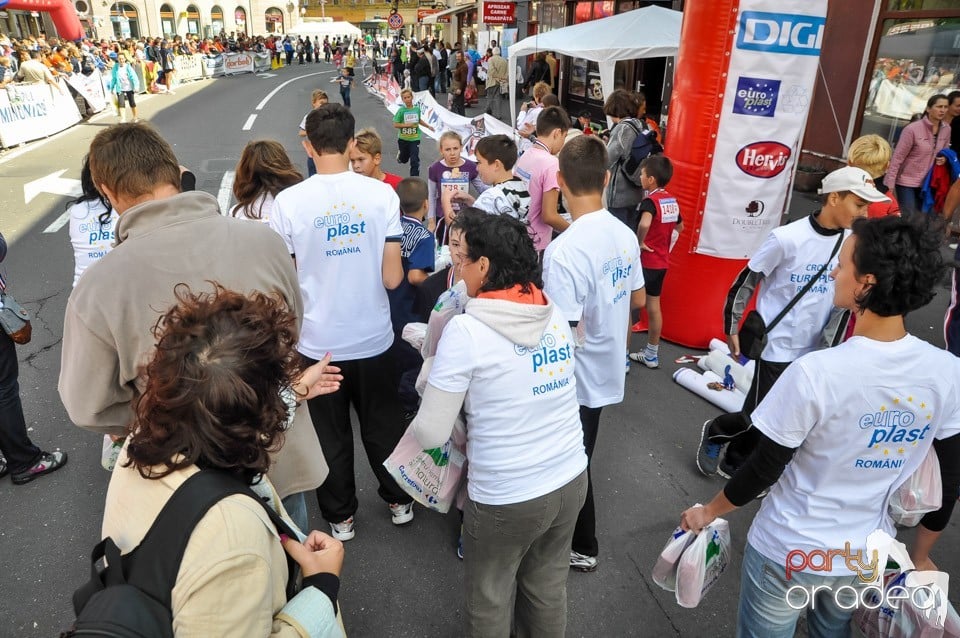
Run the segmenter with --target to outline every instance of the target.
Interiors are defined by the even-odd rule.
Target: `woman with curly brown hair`
[[[216,286],[214,293],[193,293],[183,285],[176,290],[177,304],[158,321],[155,331],[158,341],[153,359],[143,368],[144,390],[135,403],[135,421],[108,488],[102,532],[126,554],[137,547],[172,494],[191,476],[202,470],[219,470],[248,485],[289,523],[289,518],[265,473],[270,465],[270,453],[281,446],[293,396],[302,399],[335,391],[339,386],[339,369],[326,367],[326,360],[302,371],[295,349],[297,338],[296,320],[280,298],[255,292],[248,297]],[[190,536],[170,598],[174,634],[212,636],[343,636],[336,618],[336,598],[344,550],[339,542],[317,530],[298,540],[280,536],[263,507],[244,494],[225,497],[207,511]],[[287,601],[288,555],[303,569],[303,587],[296,596]]]
[[[303,181],[303,175],[294,166],[281,143],[271,140],[256,140],[247,143],[237,164],[233,192],[238,204],[230,211],[232,216],[266,223],[269,219],[275,196],[285,188]]]

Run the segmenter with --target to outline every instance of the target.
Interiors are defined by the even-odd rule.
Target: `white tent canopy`
[[[310,37],[317,36],[321,37],[328,36],[332,38],[337,36],[355,38],[362,35],[361,30],[349,22],[337,21],[339,22],[325,21],[302,21],[287,31],[289,35],[306,36]]]
[[[603,92],[606,97],[614,91],[614,69],[617,61],[644,58],[676,56],[679,48],[682,18],[681,12],[653,5],[620,14],[567,27],[528,37],[509,47],[510,105],[513,112],[516,102],[517,58],[542,51],[551,51],[561,54],[598,62]]]

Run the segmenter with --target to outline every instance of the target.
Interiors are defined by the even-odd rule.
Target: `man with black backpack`
[[[877,191],[869,174],[858,168],[846,167],[828,174],[820,190],[823,205],[819,212],[777,228],[771,232],[732,285],[724,309],[724,327],[732,356],[737,360],[743,354],[756,359],[756,370],[741,411],[725,414],[704,423],[697,458],[698,469],[707,476],[718,474],[729,479],[746,460],[756,445],[758,437],[751,424],[750,415],[790,364],[801,356],[818,348],[837,345],[845,334],[848,312],[834,308],[834,281],[831,277],[842,242],[855,219],[867,216],[867,207],[871,201],[884,201],[886,196]],[[740,321],[755,289],[762,282],[755,311],[751,312],[740,327]],[[725,457],[721,461],[720,452],[728,444]]]

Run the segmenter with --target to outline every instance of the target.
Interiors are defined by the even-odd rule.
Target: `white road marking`
[[[235,171],[226,171],[223,176],[217,197],[219,204],[221,214],[228,215],[232,199],[232,190],[235,178]]]
[[[255,108],[256,111],[261,111],[272,98],[281,90],[291,83],[309,77],[333,73],[336,70],[328,70],[299,76],[286,81],[278,86],[269,93],[266,96]]]
[[[254,122],[257,118],[257,114],[251,114],[242,128],[243,131],[248,131],[252,129]]]
[[[53,222],[42,231],[44,233],[56,233],[64,226],[68,223],[70,214],[69,209],[62,214]]]

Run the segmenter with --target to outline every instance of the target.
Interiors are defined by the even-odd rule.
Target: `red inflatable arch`
[[[74,41],[82,39],[85,34],[75,9],[71,0],[11,0],[3,5],[3,9],[45,12],[49,13],[57,31],[57,35],[60,39]]]

